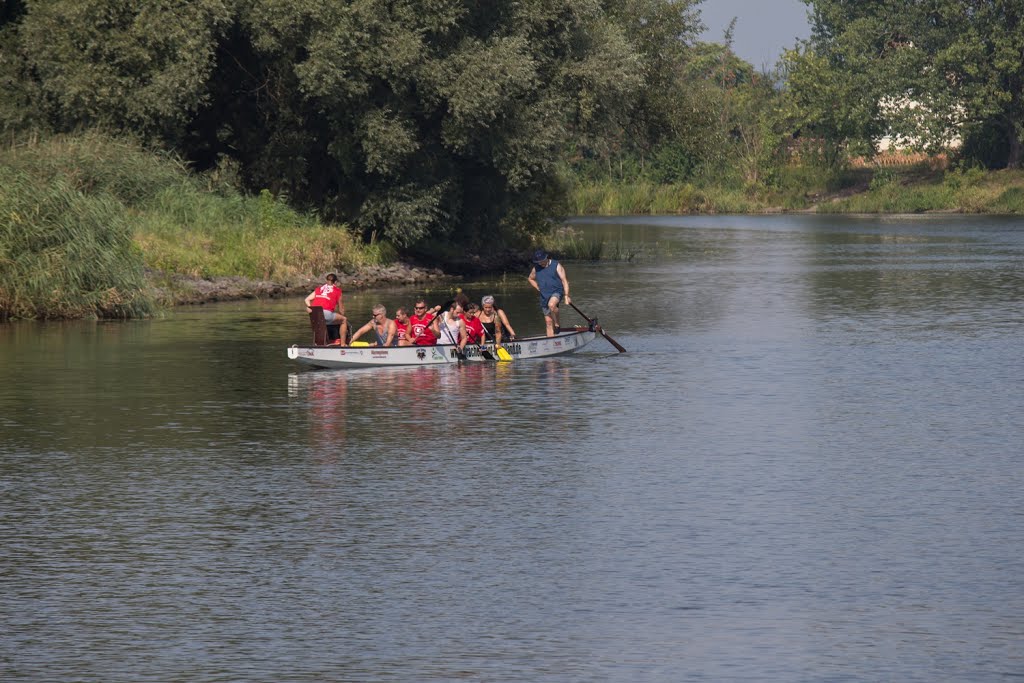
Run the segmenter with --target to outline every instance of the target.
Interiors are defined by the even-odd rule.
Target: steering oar
[[[586,320],[591,327],[602,335],[606,339],[621,353],[625,353],[627,350],[614,340],[611,336],[606,333],[602,327],[598,324],[596,320],[592,319],[582,312],[575,304],[570,302],[569,305]]]

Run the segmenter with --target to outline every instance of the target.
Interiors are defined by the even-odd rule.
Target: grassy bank
[[[941,173],[921,173],[910,169],[899,171],[884,169],[875,172],[865,192],[819,204],[818,211],[828,213],[919,213],[929,211],[942,211],[968,213],[1024,214],[1024,172],[1008,170],[986,172],[979,169],[960,171],[954,170]]]
[[[132,142],[93,134],[30,141],[0,149],[0,318],[132,317],[150,314],[159,304],[142,273],[203,277],[234,276],[281,281],[394,261],[394,251],[382,243],[363,247],[343,226],[322,224],[315,216],[298,212],[266,193],[254,198],[240,194],[224,171],[201,176],[192,173],[177,160],[148,151]]]
[[[564,260],[601,261],[632,261],[648,257],[652,249],[656,249],[657,245],[629,242],[622,240],[610,240],[588,237],[580,230],[571,226],[561,226],[540,239],[540,245],[547,251]]]
[[[1024,214],[1024,172],[1007,170],[987,172],[980,169],[936,171],[923,167],[850,170],[834,174],[814,173],[812,169],[789,169],[776,186],[741,189],[687,184],[659,185],[644,182],[632,183],[595,182],[574,184],[570,197],[570,210],[580,215],[672,214],[705,213],[754,213],[809,210],[827,213],[917,213],[929,211],[1006,214]]]

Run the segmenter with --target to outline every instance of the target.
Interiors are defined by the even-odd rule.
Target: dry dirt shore
[[[203,304],[213,302],[260,298],[277,298],[307,294],[323,282],[322,275],[294,279],[283,282],[254,280],[238,276],[220,277],[205,279],[165,273],[149,273],[153,297],[167,305]],[[401,263],[391,265],[366,267],[356,274],[337,273],[342,288],[350,290],[459,280],[459,276],[448,274],[437,268],[430,268]]]
[[[354,290],[402,286],[411,286],[447,282],[458,282],[468,277],[505,272],[522,272],[524,278],[529,271],[531,249],[509,249],[493,249],[485,254],[461,253],[451,259],[429,265],[406,261],[380,266],[367,266],[354,273],[336,272],[343,290]],[[305,296],[324,281],[325,272],[281,282],[255,280],[238,276],[221,277],[206,279],[151,271],[147,275],[154,298],[165,305],[201,304],[214,302],[258,298],[277,298],[300,295]]]

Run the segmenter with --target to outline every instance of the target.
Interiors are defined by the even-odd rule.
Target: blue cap
[[[548,256],[545,250],[541,249],[537,249],[533,255],[533,263],[540,263],[548,259]]]

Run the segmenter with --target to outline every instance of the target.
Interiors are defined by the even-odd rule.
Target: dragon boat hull
[[[293,345],[287,349],[288,358],[305,365],[321,368],[344,368],[416,366],[442,364],[454,364],[459,362],[457,344],[439,344],[431,346],[382,347],[370,346],[333,346]],[[553,337],[542,336],[518,339],[501,345],[515,360],[552,357],[572,353],[582,348],[594,340],[598,333],[587,328],[573,328]],[[464,362],[496,362],[497,354],[494,343],[482,346],[491,354],[492,359],[485,358],[477,346],[466,345]]]

